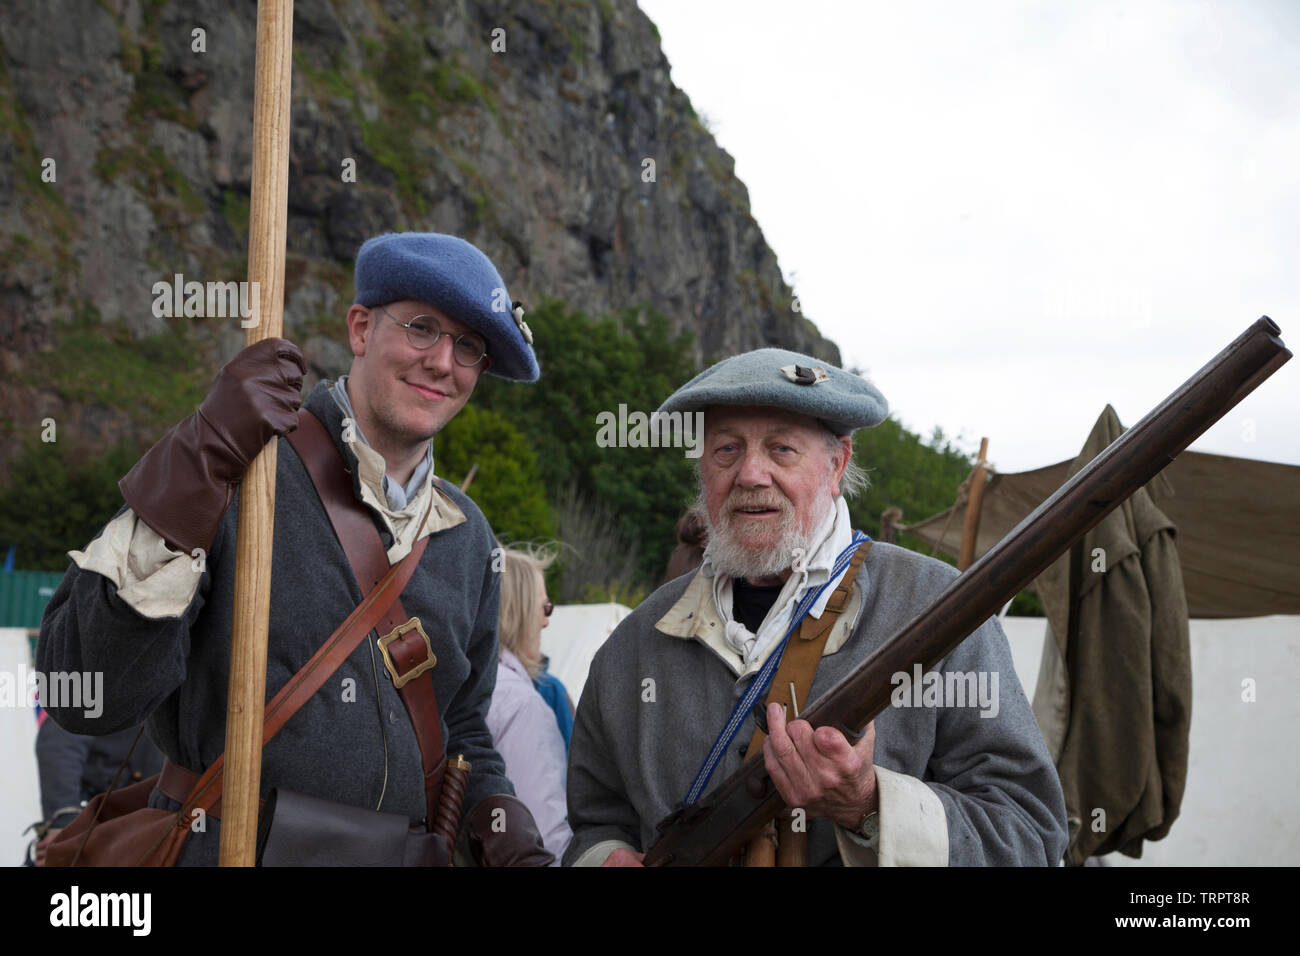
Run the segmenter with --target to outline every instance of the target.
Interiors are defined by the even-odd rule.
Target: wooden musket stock
[[[1189,445],[1292,356],[1280,339],[1280,327],[1263,316],[1145,417],[1066,483],[939,595],[930,606],[801,715],[813,725],[860,729],[888,706],[892,674],[911,671],[916,662],[929,671],[1112,510],[1149,481]],[[694,806],[681,808],[658,825],[661,835],[643,860],[646,866],[724,865],[784,806],[759,758],[748,762]]]

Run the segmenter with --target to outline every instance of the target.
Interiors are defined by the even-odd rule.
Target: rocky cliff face
[[[514,297],[530,303],[552,295],[590,314],[651,305],[694,334],[700,360],[763,345],[781,345],[838,361],[838,349],[791,307],[791,293],[756,223],[730,158],[701,126],[685,94],[673,86],[654,26],[630,0],[517,3],[500,0],[300,0],[296,3],[285,333],[303,345],[316,375],[337,375],[349,362],[343,316],[351,299],[351,264],[360,241],[380,231],[411,229],[453,232],[474,241],[496,261]],[[30,434],[45,415],[92,442],[151,437],[202,394],[214,368],[241,345],[238,322],[227,317],[157,315],[155,284],[181,273],[188,282],[243,279],[246,256],[256,5],[248,0],[45,0],[38,4],[6,4],[0,18],[0,414],[9,433]]]

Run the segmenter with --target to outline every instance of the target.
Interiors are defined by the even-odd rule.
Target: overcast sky
[[[1107,401],[1130,426],[1263,313],[1276,320],[1293,352],[1300,346],[1300,2],[915,2],[639,0],[659,29],[674,78],[735,161],[758,221],[809,317],[878,385],[904,424],[927,435],[937,424],[971,450],[987,434],[993,464],[1008,473],[1074,457]],[[1300,464],[1300,359],[1294,359],[1192,447],[1197,450]]]

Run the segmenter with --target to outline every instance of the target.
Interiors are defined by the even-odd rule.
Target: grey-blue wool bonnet
[[[672,394],[659,408],[660,413],[699,411],[711,405],[769,406],[816,418],[837,435],[847,435],[859,428],[877,426],[888,416],[888,405],[884,397],[870,382],[830,364],[799,353],[777,348],[764,348],[737,355],[718,363],[696,376]]]
[[[532,345],[532,334],[523,318],[522,308],[515,309],[499,273],[487,256],[469,242],[451,235],[432,233],[388,233],[367,240],[360,248],[355,263],[356,303],[368,307],[406,299],[429,304],[484,336],[491,361],[488,372],[515,381],[533,382],[539,378],[539,368]]]

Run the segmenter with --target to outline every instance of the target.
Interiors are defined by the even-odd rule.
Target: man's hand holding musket
[[[874,721],[868,725],[859,741],[850,744],[842,732],[830,727],[813,728],[807,721],[795,720],[787,722],[783,707],[773,703],[766,708],[770,733],[762,748],[765,766],[786,806],[804,809],[810,818],[828,818],[847,830],[857,830],[865,817],[877,811],[879,803],[875,769],[872,761],[875,742]]]
[[[767,706],[767,718],[770,734],[763,747],[764,764],[784,802],[790,807],[802,808],[810,818],[828,818],[848,830],[856,830],[864,819],[877,811],[879,803],[872,757],[875,743],[874,722],[868,724],[862,738],[851,744],[841,732],[830,727],[812,728],[806,720],[787,721],[784,709],[776,703]],[[620,848],[612,852],[601,866],[639,866],[645,854]]]

